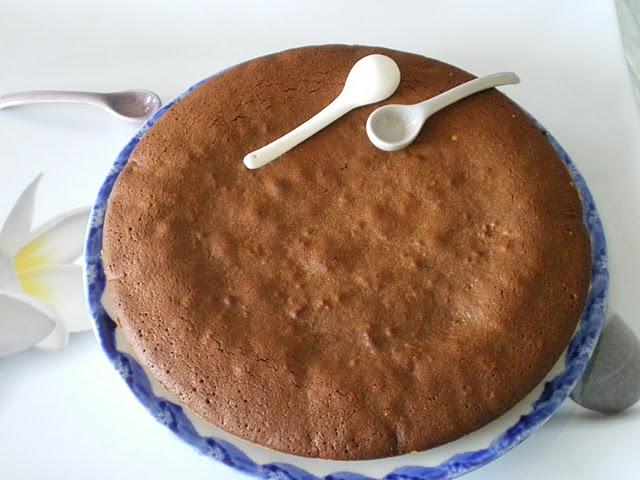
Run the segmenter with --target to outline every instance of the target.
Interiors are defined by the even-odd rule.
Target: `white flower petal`
[[[35,346],[40,349],[49,350],[56,350],[63,349],[67,346],[69,334],[62,324],[62,323],[58,321],[55,326],[52,332],[45,338],[41,341],[36,344]]]
[[[75,332],[91,329],[90,317],[85,304],[82,277],[82,268],[78,265],[50,265],[18,274],[18,279],[24,292],[52,306],[55,310],[57,320],[67,332]]]
[[[70,211],[56,217],[34,231],[30,235],[27,244],[16,254],[14,259],[16,272],[20,273],[49,264],[72,262],[82,254],[90,208],[86,207]]]
[[[0,357],[11,355],[28,348],[44,338],[52,332],[55,326],[55,322],[48,314],[47,309],[32,299],[24,295],[0,290]]]
[[[12,257],[27,243],[31,226],[33,214],[34,197],[42,174],[39,174],[26,188],[19,197],[0,230],[0,247]]]
[[[0,249],[0,290],[8,290],[14,292],[20,292],[20,287],[17,280],[14,267],[13,260],[7,253]]]

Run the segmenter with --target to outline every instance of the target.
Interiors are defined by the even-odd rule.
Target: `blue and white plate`
[[[92,213],[86,244],[86,262],[85,283],[87,296],[96,334],[105,353],[139,401],[164,425],[200,452],[237,470],[260,478],[288,480],[370,480],[375,477],[390,480],[429,480],[454,478],[491,462],[515,447],[549,419],[567,397],[581,376],[594,349],[604,321],[608,286],[606,246],[602,225],[591,195],[584,180],[565,151],[544,127],[536,123],[549,139],[569,171],[582,198],[585,222],[590,235],[592,251],[592,278],[584,312],[568,348],[542,383],[509,412],[482,428],[451,443],[426,451],[388,458],[362,461],[339,461],[312,459],[276,452],[235,437],[205,422],[189,411],[159,385],[135,358],[116,324],[108,314],[109,306],[104,294],[105,278],[101,256],[104,216],[113,185],[139,141],[167,110],[199,86],[201,81],[160,109],[142,128],[121,152],[99,191]]]

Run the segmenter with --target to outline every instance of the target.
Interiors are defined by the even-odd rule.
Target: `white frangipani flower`
[[[57,216],[37,229],[31,230],[35,194],[41,174],[22,193],[0,230],[0,357],[10,355],[35,345],[42,348],[57,349],[66,347],[69,333],[90,329],[89,315],[85,307],[82,280],[82,267],[73,263],[82,253],[85,234],[90,208],[77,209]]]

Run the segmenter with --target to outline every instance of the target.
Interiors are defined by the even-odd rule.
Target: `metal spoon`
[[[148,118],[160,108],[162,101],[155,93],[145,90],[129,90],[120,92],[104,93],[67,91],[36,91],[18,92],[0,95],[0,109],[21,105],[41,103],[73,103],[88,104],[100,107],[122,119],[130,121],[142,121]]]
[[[426,120],[436,112],[466,97],[486,89],[501,85],[516,84],[521,81],[514,72],[502,72],[475,79],[465,83],[425,101],[411,105],[387,105],[379,108],[372,112],[367,121],[366,128],[367,134],[372,143],[380,149],[387,151],[396,151],[406,147],[413,142],[421,130]]]
[[[267,145],[245,156],[244,161],[245,166],[250,169],[255,169],[267,164],[288,151],[351,110],[355,108],[384,100],[395,92],[400,82],[400,72],[396,63],[386,55],[374,54],[363,57],[355,63],[348,75],[343,89],[336,99],[316,115],[282,137]]]

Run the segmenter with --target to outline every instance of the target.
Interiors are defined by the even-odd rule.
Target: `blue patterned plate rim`
[[[219,461],[236,470],[259,478],[285,480],[320,480],[317,476],[288,463],[256,463],[236,445],[220,438],[200,436],[180,406],[155,394],[146,373],[134,357],[117,349],[115,338],[116,325],[106,312],[101,300],[105,289],[105,279],[101,255],[104,218],[109,197],[116,180],[132,152],[145,134],[172,106],[209,79],[221,74],[234,67],[229,67],[197,83],[166,104],[149,119],[120,153],[100,189],[91,214],[85,248],[85,291],[95,333],[104,352],[137,398],[153,415],[180,438],[203,454]],[[605,318],[609,276],[604,231],[593,199],[584,179],[567,153],[558,142],[540,123],[527,113],[539,129],[545,134],[570,173],[582,199],[584,220],[590,236],[592,252],[592,279],[584,310],[575,333],[566,351],[563,370],[547,382],[539,398],[532,403],[531,410],[484,448],[455,455],[436,466],[409,465],[395,469],[382,478],[386,480],[441,480],[457,477],[492,462],[519,444],[550,418],[568,396],[583,373],[596,345]],[[324,476],[323,480],[372,480],[372,477],[353,472],[343,471]]]

